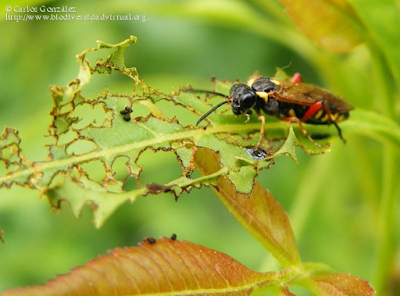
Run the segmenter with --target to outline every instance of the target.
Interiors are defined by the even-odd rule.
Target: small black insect
[[[307,133],[302,124],[305,123],[319,125],[327,125],[332,124],[336,127],[339,137],[345,142],[340,128],[337,123],[342,121],[348,118],[353,107],[342,99],[319,87],[309,84],[303,83],[300,74],[295,74],[291,82],[268,77],[258,76],[246,83],[239,83],[235,84],[231,87],[229,96],[221,93],[210,91],[188,89],[188,91],[201,93],[205,93],[217,95],[228,99],[220,103],[207,112],[197,121],[196,126],[213,112],[224,104],[231,103],[232,112],[236,115],[249,114],[254,110],[262,124],[260,131],[260,139],[257,144],[256,149],[260,146],[264,135],[265,121],[265,117],[261,115],[261,111],[268,115],[274,116],[281,120],[291,122],[296,122],[299,126],[303,134],[308,137],[311,142],[320,147]]]
[[[176,240],[177,238],[177,236],[174,232],[171,236],[171,240]]]
[[[130,113],[134,112],[133,111],[131,107],[127,106],[128,107],[124,107],[126,108],[122,110],[121,109],[120,114],[123,115],[123,119],[126,121],[130,121],[131,120]]]
[[[126,105],[125,109],[121,110],[120,113],[121,114],[125,115],[126,114],[132,113],[133,111],[131,107],[127,106]]]
[[[143,241],[148,243],[150,244],[154,244],[156,243],[156,239],[152,237],[145,237],[143,240]]]

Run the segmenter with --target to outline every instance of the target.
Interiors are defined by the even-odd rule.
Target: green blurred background
[[[5,6],[63,6],[76,7],[76,15],[128,14],[137,15],[146,21],[37,21],[25,22],[5,21],[2,14],[0,52],[0,127],[8,126],[19,129],[24,155],[35,162],[45,159],[47,152],[44,145],[51,141],[44,136],[51,121],[49,113],[52,106],[49,88],[52,84],[63,86],[77,76],[79,70],[75,55],[96,45],[96,39],[115,44],[133,35],[138,36],[138,43],[127,50],[126,65],[137,67],[140,76],[147,84],[166,92],[188,83],[199,88],[212,88],[210,77],[244,80],[256,71],[268,76],[274,75],[276,67],[291,66],[285,70],[290,74],[300,71],[306,81],[326,87],[344,97],[358,108],[373,109],[375,105],[365,86],[365,79],[370,74],[364,70],[371,66],[366,48],[362,46],[345,55],[323,53],[298,33],[278,2],[270,1],[277,13],[259,8],[260,1],[213,1],[207,13],[185,13],[186,1],[104,1],[11,1],[2,3],[1,13],[5,13]],[[52,212],[46,200],[40,198],[40,193],[15,187],[10,190],[0,190],[0,229],[4,230],[5,244],[0,244],[0,290],[13,287],[40,284],[113,248],[136,245],[145,236],[161,237],[176,233],[179,239],[185,239],[226,253],[255,270],[274,270],[278,268],[257,241],[247,233],[222,205],[210,189],[205,188],[183,195],[176,203],[172,195],[160,195],[141,198],[133,204],[126,204],[116,211],[101,229],[95,229],[89,207],[84,210],[80,221],[74,218],[65,203],[60,213]],[[295,230],[303,261],[320,261],[339,271],[373,281],[376,262],[377,226],[379,213],[382,144],[357,134],[345,134],[347,146],[336,140],[331,153],[318,156],[308,156],[298,149],[299,165],[287,157],[280,157],[271,169],[260,174],[258,179],[288,211]],[[149,152],[144,154],[139,163],[145,165],[143,179],[150,182],[155,174],[180,174],[180,169],[172,155],[161,151],[155,155]],[[230,19],[238,11],[226,9],[232,6],[243,5],[241,16],[251,23],[253,15],[249,11],[272,24],[279,19],[276,27],[262,27],[257,31]],[[309,56],[310,47],[328,59],[338,61],[334,70]],[[294,35],[282,37],[283,43],[268,36],[284,27]],[[124,80],[115,82],[114,89],[130,91]],[[110,86],[100,79],[99,87]],[[397,226],[395,236],[400,234]]]

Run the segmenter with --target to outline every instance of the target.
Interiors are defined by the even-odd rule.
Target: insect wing
[[[290,82],[283,81],[279,81],[279,89],[272,96],[278,101],[297,104],[305,106],[310,106],[319,101],[327,102],[329,106],[333,107],[337,112],[342,113],[347,112],[355,108],[340,98],[334,95],[326,90],[311,84],[303,83],[298,83],[294,84]]]

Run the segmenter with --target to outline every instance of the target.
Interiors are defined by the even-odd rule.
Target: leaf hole
[[[105,179],[106,175],[106,170],[104,166],[104,163],[98,160],[97,161],[93,161],[86,163],[85,163],[80,166],[88,175],[90,179],[98,183]]]
[[[169,118],[171,119],[175,117],[176,117],[181,125],[190,125],[190,124],[194,125],[197,121],[199,118],[199,116],[193,113],[193,112],[186,108],[182,106],[178,105],[176,105],[171,101],[170,101],[163,100],[156,103],[157,107]]]
[[[148,116],[151,112],[148,106],[145,105],[147,105],[146,101],[138,100],[139,101],[134,101],[134,103],[132,107],[133,112],[131,113],[131,117],[134,118],[140,117],[144,117]]]
[[[68,146],[66,151],[68,155],[80,155],[89,153],[98,149],[97,145],[92,141],[88,140],[77,140],[72,143],[72,144]]]
[[[75,116],[79,117],[79,121],[75,123],[73,123],[73,127],[76,129],[82,129],[91,125],[95,127],[102,127],[104,122],[107,118],[107,113],[104,108],[102,104],[97,104],[93,106],[89,104],[81,104],[76,107],[74,113]]]
[[[138,186],[137,181],[135,177],[130,177],[126,179],[124,184],[123,186],[123,190],[126,191],[130,191],[138,189]]]
[[[7,146],[0,150],[0,158],[1,158],[8,162],[19,162],[20,160],[20,158],[18,154],[19,150],[19,146],[17,144],[13,143],[13,144]]]
[[[63,114],[71,112],[73,109],[72,104],[68,104],[61,106],[60,110],[60,114]]]
[[[126,179],[129,175],[130,174],[129,169],[127,163],[129,162],[129,158],[125,156],[120,156],[115,159],[112,164],[112,169],[115,174],[115,177],[116,179],[121,181]]]
[[[0,156],[2,159],[9,160],[12,154],[11,151],[12,150],[8,147],[6,147],[0,150]]]
[[[76,139],[78,138],[78,134],[76,132],[69,130],[69,131],[63,134],[58,137],[58,144],[63,145],[70,143],[71,143]]]
[[[131,93],[133,88],[135,87],[133,80],[122,73],[118,71],[113,71],[109,67],[105,66],[106,67],[98,67],[97,69],[100,74],[107,74],[105,75],[98,75],[97,73],[93,73],[94,79],[82,89],[81,88],[81,93],[83,97],[90,98],[96,98],[99,94],[99,89],[106,87],[112,87],[114,92],[123,93]],[[90,54],[98,54],[94,52]]]
[[[143,170],[140,175],[141,186],[143,186],[150,183],[165,184],[179,177],[182,173],[182,169],[176,160],[175,154],[171,150],[170,152],[162,151],[154,152],[150,150],[146,150],[140,157],[138,164],[143,166]]]
[[[62,185],[65,181],[65,173],[63,172],[58,172],[52,179],[49,185],[49,188],[54,188],[54,187]]]
[[[195,171],[192,171],[190,175],[186,177],[193,179],[196,179],[202,177],[202,175],[197,170],[193,170]]]

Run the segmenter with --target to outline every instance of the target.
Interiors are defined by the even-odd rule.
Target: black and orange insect
[[[231,103],[232,111],[235,115],[250,114],[255,111],[262,124],[260,132],[260,139],[256,147],[260,146],[264,136],[265,118],[261,113],[261,111],[268,115],[274,116],[281,120],[291,122],[297,122],[303,134],[313,143],[317,146],[319,146],[303,127],[302,123],[321,125],[328,125],[332,124],[336,127],[339,137],[345,142],[340,128],[338,123],[348,118],[353,107],[342,99],[326,90],[311,84],[304,83],[300,75],[296,73],[290,81],[281,80],[262,76],[257,76],[246,83],[239,83],[235,84],[231,87],[229,96],[221,93],[210,91],[189,89],[188,91],[202,93],[213,94],[226,98],[227,100],[218,104],[206,113],[197,121],[196,126],[213,112],[224,104]]]

